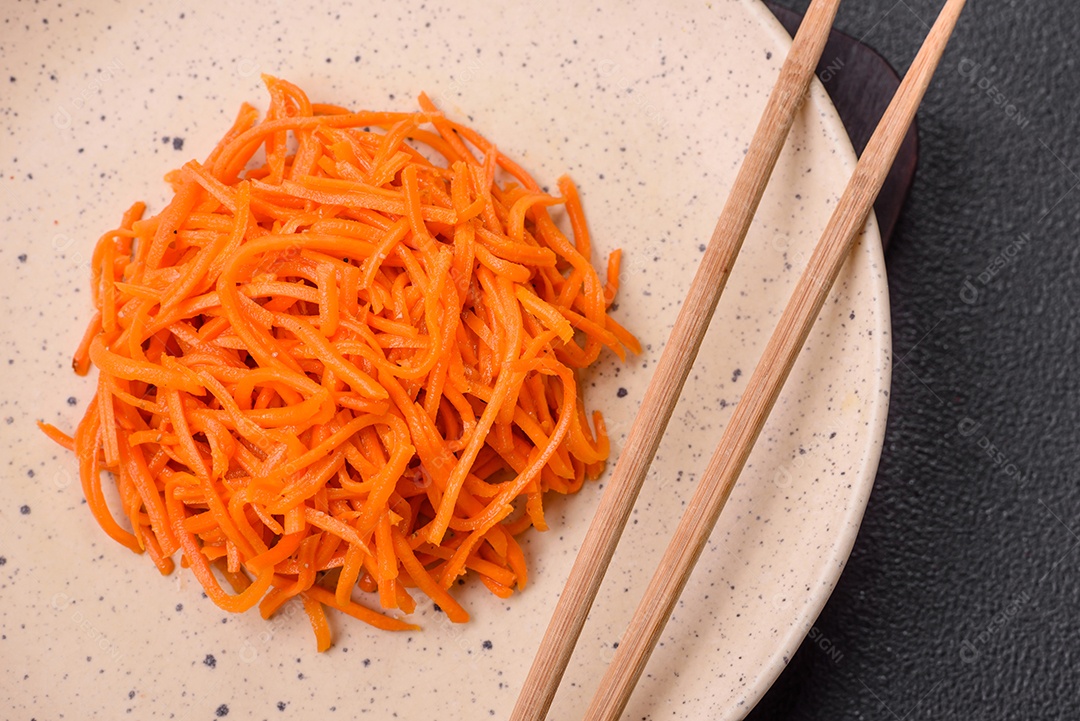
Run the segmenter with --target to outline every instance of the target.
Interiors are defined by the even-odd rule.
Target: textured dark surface
[[[889,424],[880,469],[860,534],[840,582],[806,642],[750,719],[1080,719],[1080,447],[1077,443],[1080,249],[1075,228],[1080,220],[1080,143],[1080,76],[1077,72],[1080,2],[971,0],[919,115],[920,159],[914,183],[886,256],[890,275],[895,363]],[[941,0],[862,0],[842,4],[836,26],[880,51],[896,68],[907,69]],[[781,0],[781,4],[805,12],[807,0]]]

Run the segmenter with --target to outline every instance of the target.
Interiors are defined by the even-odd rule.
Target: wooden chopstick
[[[869,142],[825,230],[814,251],[683,516],[585,716],[589,721],[608,721],[620,716],[670,615],[794,363],[857,236],[861,230],[947,44],[965,0],[948,0]]]
[[[512,713],[512,721],[536,721],[545,718],[581,630],[682,389],[765,188],[808,87],[826,41],[840,0],[814,0],[795,38],[772,91],[739,172],[657,366],[625,444],[598,507]]]

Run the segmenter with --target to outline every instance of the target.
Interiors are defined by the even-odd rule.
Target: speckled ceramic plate
[[[507,716],[601,491],[594,483],[576,497],[550,500],[548,533],[526,536],[532,584],[509,601],[499,601],[476,582],[460,589],[474,620],[465,627],[449,627],[427,602],[415,615],[424,631],[393,636],[335,616],[336,646],[317,655],[304,616],[288,609],[268,624],[255,613],[230,617],[208,601],[186,571],[167,578],[104,536],[83,506],[73,460],[34,430],[37,417],[72,429],[92,395],[91,382],[71,375],[68,360],[89,315],[87,263],[94,240],[136,198],[159,210],[166,197],[162,174],[212,147],[244,99],[266,107],[259,72],[289,77],[318,99],[355,106],[408,110],[424,88],[450,113],[467,118],[546,183],[568,170],[579,182],[599,251],[625,248],[623,287],[616,316],[642,339],[647,351],[626,366],[607,358],[586,380],[588,402],[605,410],[618,450],[790,41],[761,4],[745,1],[537,5],[430,1],[423,5],[267,2],[105,3],[6,3],[2,10],[2,186],[4,235],[0,249],[0,294],[7,319],[0,331],[0,447],[6,457],[0,491],[0,717],[49,719],[499,718]],[[765,691],[812,625],[849,554],[876,470],[891,375],[886,283],[877,233],[872,223],[839,281],[631,703],[628,718],[740,718]],[[554,720],[579,717],[773,326],[854,162],[851,147],[821,87],[801,113],[553,708]]]

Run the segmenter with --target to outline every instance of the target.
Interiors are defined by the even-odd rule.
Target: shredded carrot
[[[611,254],[603,280],[592,265],[592,246],[577,189],[563,176],[554,197],[480,134],[444,117],[425,95],[417,113],[350,112],[336,106],[313,104],[295,84],[264,76],[272,100],[264,121],[248,105],[204,163],[192,161],[167,176],[175,195],[159,214],[143,219],[144,205],[134,204],[117,228],[100,237],[91,266],[95,313],[73,359],[76,373],[98,368],[97,392],[73,436],[40,422],[44,434],[76,454],[88,507],[108,535],[137,553],[146,552],[164,575],[172,572],[177,551],[217,606],[237,613],[256,607],[267,618],[291,599],[303,604],[321,652],[332,644],[326,606],[384,630],[413,630],[416,626],[369,608],[356,597],[370,593],[383,609],[414,612],[412,589],[426,595],[455,623],[470,615],[450,594],[460,576],[471,573],[501,599],[526,585],[525,557],[515,537],[532,526],[544,531],[543,493],[573,493],[602,472],[610,450],[603,418],[584,409],[575,374],[608,348],[621,357],[640,350],[635,338],[607,314],[618,288],[621,252]],[[112,472],[126,524],[115,517],[105,499],[101,470]],[[565,216],[570,238],[551,215]]]

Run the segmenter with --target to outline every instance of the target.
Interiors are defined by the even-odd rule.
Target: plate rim
[[[855,248],[868,244],[871,263],[881,268],[879,292],[874,299],[881,322],[879,329],[878,351],[884,351],[883,365],[873,397],[858,475],[858,487],[853,489],[846,513],[840,517],[844,524],[831,547],[831,553],[806,601],[795,609],[788,633],[775,644],[774,651],[762,666],[756,678],[746,684],[738,718],[748,715],[778,679],[813,627],[836,587],[854,547],[875,481],[883,447],[890,400],[893,359],[891,335],[891,309],[880,232],[875,213],[872,208]],[[842,140],[838,151],[849,169],[854,170],[857,156],[833,102],[816,74],[812,79],[810,100],[819,105],[821,122],[834,130]],[[753,0],[742,5],[760,21],[764,36],[775,44],[773,50],[785,58],[790,51],[792,38],[763,0]]]
[[[874,481],[883,443],[888,410],[892,365],[891,330],[887,280],[877,223],[871,214],[862,242],[872,244],[867,248],[858,247],[861,270],[871,273],[868,284],[875,292],[875,300],[867,305],[878,317],[871,327],[882,335],[869,344],[865,357],[875,360],[866,380],[876,383],[873,400],[866,399],[866,424],[858,429],[856,441],[852,445],[851,466],[857,477],[851,479],[852,487],[837,506],[835,519],[839,526],[829,537],[823,553],[818,554],[819,573],[809,577],[817,582],[812,589],[798,596],[798,601],[785,609],[782,617],[787,630],[760,643],[764,647],[753,665],[747,667],[747,680],[727,707],[718,709],[718,718],[740,717],[750,712],[773,684],[804,639],[834,590],[853,547]],[[816,78],[810,98],[816,115],[811,124],[813,128],[822,128],[836,137],[835,150],[842,166],[849,170],[854,167],[855,154],[834,106]],[[733,9],[745,14],[748,27],[760,22],[760,42],[779,56],[789,52],[791,41],[787,33],[761,0],[732,0]],[[874,371],[880,365],[881,373]]]

